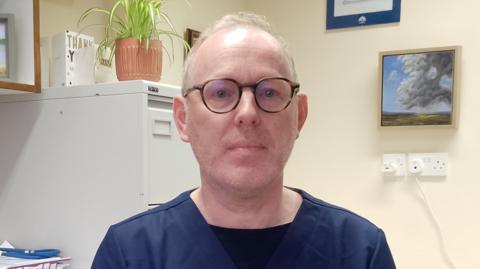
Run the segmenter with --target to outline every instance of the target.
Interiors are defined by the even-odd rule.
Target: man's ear
[[[181,139],[185,142],[190,142],[189,137],[187,133],[187,126],[186,119],[187,115],[186,106],[186,101],[184,97],[180,96],[175,96],[173,102],[173,115],[177,129]]]
[[[297,122],[298,126],[297,127],[297,137],[298,137],[301,130],[302,129],[307,117],[308,113],[308,100],[307,96],[303,94],[298,94],[300,95],[297,95],[298,100],[297,101],[298,113],[297,118],[298,116]]]

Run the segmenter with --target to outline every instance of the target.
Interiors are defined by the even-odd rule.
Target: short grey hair
[[[184,65],[182,88],[182,94],[185,94],[189,87],[191,87],[190,83],[190,71],[192,60],[195,56],[198,49],[209,37],[218,32],[225,29],[238,27],[239,26],[244,26],[253,27],[264,31],[270,34],[280,44],[283,54],[287,60],[293,81],[297,81],[297,74],[295,68],[294,61],[288,50],[286,43],[282,37],[275,33],[265,16],[260,15],[250,12],[238,12],[231,14],[225,15],[201,33],[201,34],[192,47],[187,55]]]

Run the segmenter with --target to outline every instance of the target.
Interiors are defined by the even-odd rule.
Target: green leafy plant
[[[162,10],[163,5],[169,0],[116,0],[109,10],[97,7],[87,9],[80,17],[78,21],[78,25],[82,24],[90,15],[99,13],[107,16],[107,24],[91,24],[84,27],[80,32],[92,27],[99,27],[105,29],[105,38],[99,43],[98,54],[100,57],[107,47],[111,49],[108,63],[111,64],[115,51],[115,41],[118,39],[129,38],[133,38],[137,39],[148,48],[150,40],[160,39],[162,36],[166,36],[170,42],[170,46],[172,49],[171,53],[163,46],[169,58],[174,60],[173,41],[174,38],[179,39],[182,43],[185,50],[189,49],[188,43],[176,32],[170,19],[166,13]]]

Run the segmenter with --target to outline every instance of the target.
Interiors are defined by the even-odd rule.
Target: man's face
[[[249,193],[270,187],[274,184],[282,184],[283,170],[307,114],[307,105],[306,96],[295,96],[289,106],[284,110],[277,113],[267,113],[257,107],[251,88],[243,88],[243,93],[237,107],[232,111],[225,114],[216,114],[208,110],[203,103],[200,92],[196,90],[189,93],[187,97],[176,97],[174,103],[174,113],[178,129],[183,140],[190,143],[199,163],[202,182],[202,186],[208,185],[217,188],[234,190]],[[258,29],[241,27],[232,29],[223,30],[214,34],[202,44],[191,64],[190,81],[192,85],[201,84],[208,80],[228,78],[243,84],[254,83],[264,78],[273,77],[282,77],[292,79],[287,62],[277,41],[268,34]]]

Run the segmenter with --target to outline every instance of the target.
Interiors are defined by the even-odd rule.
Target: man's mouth
[[[267,148],[262,144],[258,143],[245,143],[241,142],[243,143],[234,143],[228,146],[227,149],[230,150],[243,150],[248,151],[263,150]]]

